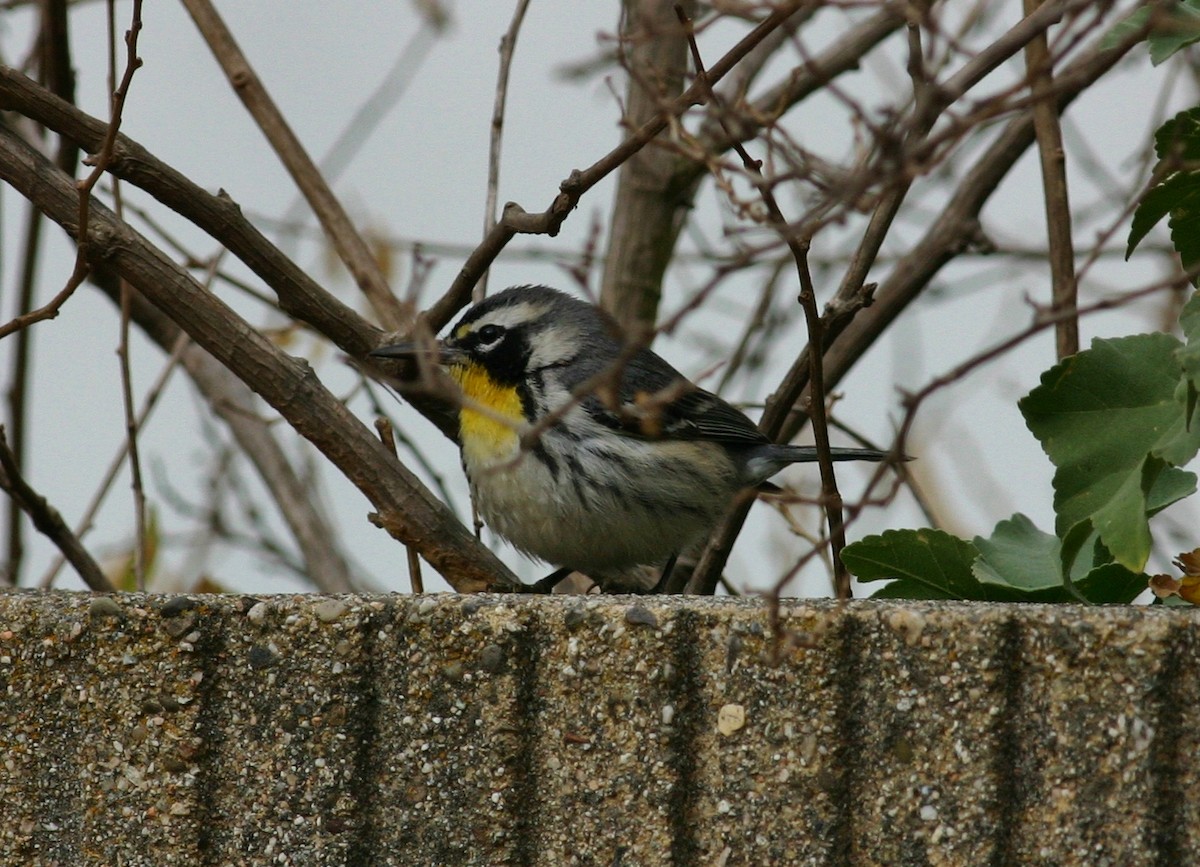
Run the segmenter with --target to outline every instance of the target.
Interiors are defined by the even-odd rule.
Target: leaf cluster
[[[1184,308],[1185,342],[1164,333],[1095,340],[1089,349],[1061,361],[1042,375],[1041,383],[1018,403],[1027,424],[1056,468],[1054,482],[1055,533],[1044,532],[1020,512],[997,524],[991,535],[966,541],[939,530],[894,530],[853,543],[842,552],[845,564],[862,582],[897,579],[875,595],[886,597],[1021,601],[1129,602],[1147,588],[1149,577],[1143,573],[1151,551],[1150,518],[1196,490],[1196,475],[1181,468],[1200,450],[1200,427],[1196,422],[1196,372],[1193,357],[1200,334],[1200,295]]]
[[[1163,509],[1196,492],[1197,476],[1183,468],[1200,451],[1200,423],[1196,416],[1200,386],[1200,295],[1194,295],[1182,310],[1179,323],[1183,339],[1162,332],[1093,341],[1090,348],[1061,361],[1042,374],[1040,384],[1019,402],[1019,410],[1054,466],[1054,533],[1045,532],[1020,512],[998,523],[990,536],[964,540],[937,529],[893,530],[855,542],[843,551],[843,562],[863,582],[892,579],[875,597],[996,601],[1129,603],[1150,586],[1160,597],[1178,595],[1190,601],[1196,576],[1188,553],[1175,562],[1185,577],[1150,576],[1143,573],[1152,549],[1150,520]],[[1156,165],[1149,186],[1134,213],[1127,245],[1127,257],[1160,221],[1167,218],[1173,244],[1194,286],[1200,276],[1200,106],[1177,114],[1155,132]],[[1155,65],[1200,39],[1200,0],[1140,8],[1108,34],[1112,44],[1143,31]]]

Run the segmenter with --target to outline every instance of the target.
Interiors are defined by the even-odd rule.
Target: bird
[[[458,386],[458,440],[475,511],[494,532],[525,554],[559,568],[532,587],[546,593],[572,570],[584,573],[606,592],[663,590],[679,553],[710,534],[740,491],[762,488],[770,477],[792,463],[818,460],[815,447],[773,443],[741,410],[693,383],[653,350],[627,342],[615,320],[596,305],[544,285],[521,285],[493,294],[468,309],[441,341],[387,343],[370,354],[378,359],[434,358]],[[887,453],[865,448],[833,448],[832,459],[881,461]]]

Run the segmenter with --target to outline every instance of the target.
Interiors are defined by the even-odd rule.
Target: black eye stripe
[[[523,380],[528,365],[530,349],[527,342],[525,330],[518,326],[510,328],[494,323],[488,323],[466,333],[460,345],[470,361],[483,367],[491,378],[502,384],[515,386]]]

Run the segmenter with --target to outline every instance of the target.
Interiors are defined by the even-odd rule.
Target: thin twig
[[[668,124],[698,102],[704,90],[696,82],[667,105],[658,115],[627,136],[623,142],[583,171],[574,171],[561,183],[559,192],[547,210],[539,214],[528,213],[512,202],[506,206],[501,219],[469,257],[447,291],[427,312],[428,325],[435,333],[445,326],[466,304],[478,279],[516,234],[545,234],[555,236],[582,196],[655,138]],[[801,4],[800,0],[794,0],[778,6],[712,66],[708,74],[708,84],[714,84],[735,67],[739,61],[769,34],[784,23]]]
[[[16,465],[22,469],[25,465],[26,430],[28,419],[28,409],[32,329],[21,329],[13,344],[12,377],[8,390],[9,414],[12,436],[12,449]],[[17,315],[25,313],[32,307],[36,282],[38,255],[43,217],[31,204],[28,212],[19,286]],[[0,579],[15,586],[19,584],[24,552],[23,534],[25,523],[15,502],[10,500],[7,525],[7,565]]]
[[[923,237],[896,261],[879,287],[871,307],[853,321],[831,322],[826,332],[832,339],[827,351],[826,366],[835,381],[839,380],[885,328],[908,306],[954,256],[980,234],[979,215],[1006,175],[1035,140],[1031,110],[1026,110],[1011,119],[977,159]],[[1101,49],[1098,43],[1073,62],[1056,77],[1056,95],[1059,112],[1108,71],[1144,36],[1134,33],[1113,48]],[[789,409],[786,401],[798,398],[807,385],[805,364],[797,361],[776,393],[782,400],[769,410],[789,416],[781,422],[784,431],[791,436],[805,423],[802,413]],[[1114,220],[1110,232],[1127,219],[1127,211]]]
[[[393,64],[372,92],[357,108],[318,163],[321,175],[328,184],[335,184],[407,91],[434,43],[437,35],[445,28],[431,17],[425,17],[420,29],[414,32],[402,48]],[[306,202],[302,194],[296,196],[277,219],[286,224],[300,223]]]
[[[1057,100],[1055,96],[1051,58],[1046,34],[1043,30],[1025,46],[1027,75],[1033,100],[1032,113],[1041,166],[1047,222],[1053,305],[1058,309],[1072,308],[1078,303],[1066,168]],[[1079,335],[1078,320],[1067,317],[1056,324],[1056,350],[1059,359],[1079,352]],[[1032,15],[1045,0],[1024,0],[1025,15]]]
[[[644,148],[622,165],[616,179],[616,190],[608,221],[607,247],[603,258],[599,303],[627,334],[653,326],[658,319],[664,278],[677,235],[683,224],[680,198],[670,185],[678,159],[671,144],[683,136],[679,118],[672,117],[668,130],[650,147]],[[629,0],[621,4],[617,60],[627,80],[623,101],[619,102],[622,127],[630,130],[658,117],[686,87],[689,64],[688,34],[671,7],[660,0]],[[696,2],[689,0],[687,13],[694,13]]]
[[[718,383],[714,390],[718,394],[722,394],[736,376],[740,373],[747,361],[756,351],[751,344],[757,338],[764,341],[769,338],[771,303],[777,286],[786,266],[786,260],[780,259],[772,268],[769,277],[762,282],[757,303],[753,311],[743,327],[742,335],[725,365]]]
[[[37,42],[39,76],[49,89],[70,103],[75,98],[75,78],[71,60],[68,10],[66,1],[41,3],[40,30]],[[11,429],[11,445],[18,467],[25,467],[26,435],[30,392],[29,386],[32,329],[21,329],[17,334],[12,356],[12,381],[8,384],[9,422]],[[14,315],[25,315],[33,308],[37,275],[43,216],[33,207],[29,207],[17,295],[18,299]],[[0,581],[19,585],[24,553],[23,535],[24,521],[16,504],[10,501],[8,515],[7,567],[0,575]],[[76,144],[60,136],[56,162],[66,172],[74,174],[80,153]]]
[[[863,57],[905,22],[904,12],[905,4],[888,3],[875,15],[842,34],[839,39],[818,56],[806,59],[800,67],[792,69],[781,83],[769,89],[751,103],[744,112],[729,119],[738,140],[745,142],[763,131],[763,127],[840,75],[861,69]],[[721,153],[731,146],[728,135],[714,116],[710,115],[701,126],[697,137],[697,143],[703,153]],[[672,180],[672,187],[678,189],[694,186],[699,179],[708,174],[708,162],[703,159],[689,159],[678,168]],[[790,27],[795,22],[789,21],[784,27]]]
[[[405,545],[406,550],[411,589],[412,594],[421,594],[425,593],[421,569],[419,553],[415,547],[411,545]]]
[[[394,437],[394,432],[390,420],[385,417],[381,416],[374,419],[374,425],[382,443],[389,451],[394,456],[398,457]]]
[[[39,494],[27,483],[21,474],[5,435],[4,427],[0,424],[0,485],[29,516],[36,528],[50,539],[63,553],[89,588],[97,592],[113,592],[116,590],[96,562],[66,525],[60,514]]]
[[[529,4],[529,0],[518,0],[509,28],[501,40],[499,49],[500,59],[493,113],[491,121],[487,189],[483,231],[484,238],[492,231],[497,221],[496,209],[498,196],[501,151],[506,102],[511,66],[520,29]],[[484,271],[472,293],[472,300],[477,303],[486,297],[489,269]]]
[[[82,540],[91,529],[96,516],[127,458],[129,442],[127,437],[121,444],[113,457],[99,486],[73,531],[76,536]],[[150,417],[178,365],[180,357],[188,343],[187,335],[182,331],[167,361],[146,394],[136,418],[135,425],[137,429],[143,428]],[[50,566],[38,585],[44,589],[52,585],[65,560],[61,555]]]
[[[305,271],[290,260],[243,215],[239,206],[226,193],[211,194],[128,137],[120,135],[110,168],[112,174],[143,190],[208,233],[242,261],[276,293],[283,313],[312,325],[347,354],[361,359],[387,339],[383,331],[364,320],[358,313],[318,285]],[[90,149],[100,150],[109,126],[59,99],[16,70],[0,65],[0,108],[25,115]]]
[[[142,65],[142,60],[136,56],[136,39],[142,25],[141,18],[142,0],[134,0],[131,25],[132,43],[130,58],[120,84],[112,94],[110,102],[110,118],[99,155],[95,158],[92,169],[87,178],[77,184],[78,191],[77,252],[73,271],[64,287],[50,302],[38,309],[17,317],[0,327],[0,339],[32,324],[57,317],[62,306],[82,284],[90,269],[87,250],[89,208],[92,191],[112,161],[115,142],[120,128],[125,100],[135,71]]]
[[[328,234],[336,251],[351,273],[384,327],[391,330],[407,328],[411,324],[412,314],[392,293],[375,257],[275,103],[210,0],[182,0],[198,29],[229,79],[232,86],[280,158]]]
[[[135,517],[135,543],[132,562],[137,590],[146,590],[146,558],[148,541],[146,501],[138,442],[138,427],[133,398],[129,350],[130,317],[129,310],[133,290],[125,281],[121,281],[119,342],[117,352],[119,362],[120,380]],[[116,83],[116,28],[114,0],[107,2],[107,21],[109,37],[109,73],[110,87]],[[141,26],[140,18],[135,11],[134,21],[124,36],[127,52],[126,70],[136,69],[140,62],[137,56],[137,41]],[[113,179],[113,210],[119,218],[124,219],[119,179]]]
[[[138,442],[139,430],[132,392],[132,376],[129,359],[130,305],[134,289],[121,280],[120,335],[118,350],[123,410],[126,430],[127,453],[131,476],[131,487],[134,502],[136,543],[133,560],[134,574],[138,591],[146,591],[146,556],[148,540],[147,523],[147,509]]]
[[[409,570],[411,590],[412,594],[420,594],[424,593],[423,579],[421,574],[419,554],[413,545],[405,545]],[[375,418],[374,424],[381,441],[394,457],[398,457],[396,447],[394,431],[389,419],[383,416]]]
[[[879,289],[871,295],[873,305],[857,318],[847,315],[842,298],[855,302],[868,300],[853,289],[865,275],[864,249],[877,249],[883,237],[868,241],[867,236],[879,230],[873,217],[836,296],[826,309],[826,371],[829,387],[838,381],[886,327],[929,284],[935,274],[959,252],[978,228],[978,215],[1003,178],[1034,140],[1031,113],[1026,111],[1012,119],[981,156],[923,238],[895,264]],[[1096,45],[1071,64],[1055,81],[1059,111],[1110,69],[1144,37],[1144,33],[1133,33],[1113,48],[1101,49]],[[797,358],[764,411],[761,427],[790,439],[808,419],[795,405],[808,385],[807,351]],[[733,509],[712,536],[688,586],[692,592],[710,592],[731,551],[734,540],[748,512],[749,503]],[[1032,37],[1026,22],[1020,35]],[[1050,22],[1042,16],[1039,21],[1043,30]]]
[[[1080,8],[1085,0],[1049,0],[1036,14],[1024,18],[998,39],[973,56],[954,74],[944,81],[923,89],[924,100],[914,102],[913,111],[903,142],[905,150],[916,153],[930,145],[925,139],[941,114],[1001,64],[1056,22],[1069,10]],[[880,200],[835,296],[839,301],[858,293],[869,272],[916,175],[904,167]],[[882,152],[882,158],[890,162],[900,155]],[[905,167],[906,161],[900,159],[899,164]]]
[[[812,422],[822,483],[822,499],[830,534],[836,596],[841,600],[851,597],[850,576],[841,561],[841,550],[846,546],[841,494],[838,489],[831,455],[826,414],[822,351],[808,352],[810,384],[808,408]],[[742,160],[747,177],[757,190],[769,214],[769,222],[785,241],[794,258],[801,287],[799,301],[805,314],[810,348],[824,346],[823,326],[807,258],[811,240],[788,222],[761,170],[761,162],[751,157],[742,144],[730,136],[733,148]],[[693,23],[677,3],[674,10],[687,33],[698,84],[708,84],[705,67],[694,37]],[[718,105],[717,118],[724,116],[717,95],[708,87],[706,96]]]
[[[1105,298],[1082,307],[1061,308],[1051,307],[1035,307],[1033,321],[1023,329],[979,352],[931,380],[918,391],[905,395],[904,402],[906,408],[917,406],[935,392],[962,379],[977,368],[993,361],[1048,328],[1055,327],[1064,319],[1081,317],[1122,307],[1149,295],[1186,286],[1198,269],[1191,270],[1142,287]],[[902,436],[910,426],[911,421],[907,420],[901,428]]]
[[[98,246],[93,255],[106,262],[204,348],[270,404],[303,436],[309,440],[374,503],[380,514],[373,519],[401,542],[419,545],[423,558],[460,590],[519,589],[520,583],[492,552],[478,545],[448,510],[402,465],[383,449],[377,438],[321,383],[306,363],[286,354],[97,201],[89,241]],[[57,224],[71,224],[71,181],[6,126],[0,125],[0,179],[37,204]]]
[[[186,341],[186,333],[150,302],[135,293],[131,310],[132,320],[163,350],[175,356],[183,337],[179,360],[200,395],[207,401],[213,413],[225,422],[240,451],[257,473],[304,558],[298,572],[322,592],[353,592],[356,588],[348,559],[342,550],[341,537],[328,517],[312,479],[299,472],[280,441],[291,436],[276,416],[265,417],[250,387],[209,353]],[[111,269],[101,268],[95,275],[96,285],[115,303],[119,303],[119,279]],[[209,291],[222,257],[213,255],[208,262],[202,286]],[[185,564],[183,574],[192,574],[190,564]],[[290,567],[294,560],[283,554],[283,559]],[[203,435],[206,442],[217,438]]]

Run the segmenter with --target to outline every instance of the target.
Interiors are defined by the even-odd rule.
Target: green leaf
[[[1113,554],[1117,562],[1135,570],[1143,568],[1149,556],[1152,543],[1148,520],[1148,493],[1158,474],[1165,465],[1159,460],[1147,456],[1134,472],[1118,473],[1111,477],[1120,483],[1110,489],[1107,501],[1097,506],[1091,516],[1093,525],[1105,545]]]
[[[1188,172],[1186,176],[1189,190],[1172,208],[1168,224],[1171,231],[1172,244],[1180,256],[1180,261],[1184,270],[1190,272],[1195,271],[1200,263],[1200,173]],[[1192,286],[1200,285],[1200,271],[1191,277]]]
[[[1017,513],[1010,518],[997,524],[990,538],[976,537],[973,541],[980,554],[973,567],[973,574],[981,583],[1016,588],[1026,592],[1062,587],[1061,543],[1057,536],[1040,531],[1024,514]]]
[[[1152,64],[1157,66],[1182,49],[1200,40],[1200,13],[1195,2],[1184,2],[1160,11],[1159,20],[1154,23],[1148,42]]]
[[[1019,600],[1034,602],[1078,602],[1084,600],[1095,603],[1128,603],[1148,587],[1146,576],[1114,563],[1094,566],[1085,558],[1077,558],[1073,552],[1068,559],[1076,566],[1072,570],[1074,593],[1062,581],[1065,558],[1064,544],[1058,537],[1041,531],[1025,516],[1018,513],[1008,520],[999,522],[990,539],[976,538],[974,543],[981,553],[974,567],[975,574],[983,583],[998,583],[1020,592]],[[1096,536],[1086,522],[1073,529],[1075,552],[1092,549]]]
[[[1057,468],[1054,478],[1056,529],[1061,537],[1081,522],[1091,522],[1116,561],[1139,573],[1149,553],[1148,495],[1166,464],[1180,465],[1189,461],[1200,447],[1200,431],[1187,431],[1184,407],[1174,397],[1180,373],[1176,353],[1181,343],[1167,334],[1145,334],[1116,339],[1093,341],[1090,349],[1062,361],[1041,376],[1041,384],[1019,402],[1027,424]]]
[[[1103,37],[1100,44],[1101,50],[1107,51],[1121,46],[1128,39],[1146,30],[1151,10],[1147,8],[1139,8],[1111,28]]]
[[[862,582],[896,579],[873,594],[872,598],[907,599],[950,599],[1022,602],[1079,602],[1061,582],[1057,538],[1038,530],[1027,517],[1019,514],[999,523],[991,538],[970,543],[939,530],[890,530],[881,535],[867,537],[844,548],[842,561]],[[1090,568],[1083,566],[1076,586],[1083,598],[1095,603],[1128,603],[1147,588],[1147,577],[1113,563]],[[987,554],[980,554],[980,543]]]
[[[1178,208],[1185,212],[1191,212],[1195,207],[1195,200],[1200,194],[1200,181],[1190,172],[1177,172],[1149,190],[1144,194],[1133,215],[1125,257],[1129,258],[1139,244],[1154,226]]]
[[[1200,2],[1196,0],[1185,0],[1170,6],[1144,7],[1136,10],[1112,28],[1104,37],[1101,44],[1102,49],[1111,49],[1119,46],[1132,36],[1142,32],[1150,25],[1147,39],[1152,65],[1159,65],[1175,53],[1200,39]]]
[[[1146,192],[1134,213],[1127,245],[1126,258],[1130,256],[1139,243],[1155,225],[1167,216],[1173,244],[1180,255],[1183,266],[1190,271],[1200,263],[1200,106],[1180,113],[1163,124],[1155,133],[1155,148],[1159,159],[1152,176],[1161,180]]]
[[[1155,133],[1155,146],[1156,154],[1159,159],[1158,168],[1167,169],[1176,168],[1200,161],[1200,107],[1194,107],[1180,112],[1163,123]]]
[[[1148,576],[1139,571],[1132,571],[1117,563],[1113,563],[1095,568],[1076,582],[1076,587],[1087,600],[1096,604],[1129,604],[1148,588]],[[1056,599],[1047,599],[1044,601],[1060,601]],[[1072,601],[1068,598],[1061,601]]]
[[[912,579],[902,578],[891,582],[872,593],[870,598],[879,599],[936,600],[951,600],[959,598],[929,585]]]
[[[1177,352],[1176,357],[1184,375],[1184,380],[1176,394],[1176,399],[1183,403],[1185,408],[1185,417],[1190,428],[1196,425],[1195,415],[1200,391],[1200,293],[1193,293],[1180,312],[1179,320],[1185,343]]]
[[[878,536],[870,536],[849,545],[842,551],[842,563],[862,582],[895,578],[904,583],[887,595],[896,599],[900,590],[914,591],[903,598],[945,598],[981,600],[1006,597],[980,584],[972,572],[972,565],[979,553],[972,544],[940,530],[919,529],[915,530],[889,530]]]
[[[1195,492],[1197,487],[1197,476],[1191,472],[1168,466],[1162,470],[1146,496],[1147,514],[1151,516]]]
[[[1069,529],[1061,538],[1060,567],[1063,573],[1070,575],[1072,582],[1088,572],[1094,566],[1113,561],[1111,554],[1103,544],[1097,531],[1090,520],[1080,522]],[[1079,554],[1085,551],[1091,551],[1093,557],[1080,559]]]

